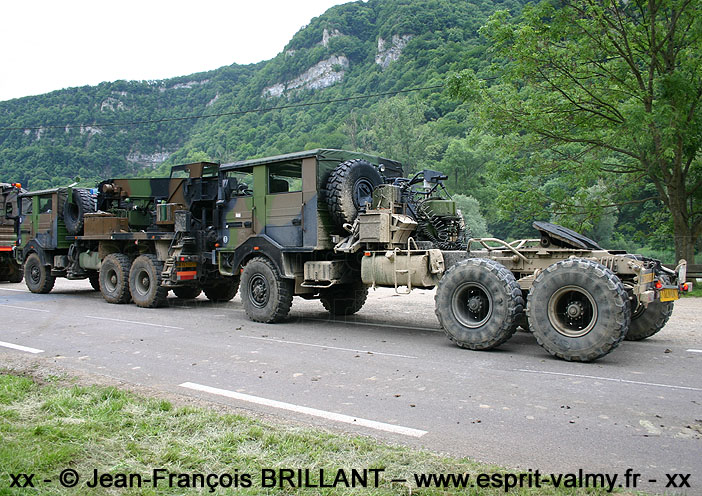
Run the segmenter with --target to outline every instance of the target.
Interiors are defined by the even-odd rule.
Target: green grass
[[[366,495],[449,494],[505,494],[504,488],[451,490],[441,489],[421,489],[402,483],[390,483],[391,478],[411,478],[412,473],[511,473],[498,467],[482,465],[467,459],[450,458],[405,447],[388,446],[368,438],[340,436],[318,429],[273,425],[238,415],[217,413],[206,409],[174,406],[169,401],[145,397],[111,387],[79,386],[63,380],[53,380],[40,385],[31,378],[0,372],[0,495],[53,494],[211,494],[208,487],[192,489],[158,487],[154,489],[150,483],[139,489],[91,488],[84,485],[95,469],[107,473],[139,473],[146,478],[154,468],[163,468],[174,473],[252,473],[252,487],[235,490],[218,488],[216,494],[362,494]],[[261,468],[309,468],[317,475],[320,468],[335,474],[338,469],[385,469],[379,488],[294,489],[261,489]],[[604,490],[555,489],[551,486],[539,489],[512,489],[508,494],[553,495],[606,494]],[[58,482],[59,473],[66,468],[75,469],[82,477],[74,489],[62,488]],[[10,474],[33,473],[36,489],[10,488]],[[48,477],[54,482],[44,483]]]
[[[693,289],[690,291],[686,293],[682,293],[683,298],[684,297],[702,297],[702,284],[695,283],[697,282],[693,283]]]

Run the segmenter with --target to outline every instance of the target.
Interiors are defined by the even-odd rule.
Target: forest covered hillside
[[[485,56],[476,31],[496,8],[518,9],[519,1],[412,0],[375,0],[345,4],[329,9],[300,30],[277,57],[254,65],[233,65],[206,72],[160,81],[119,81],[57,91],[0,103],[0,177],[14,175],[35,189],[70,182],[79,177],[81,181],[92,181],[112,175],[132,174],[143,169],[204,157],[223,162],[303,149],[314,143],[329,147],[382,149],[382,139],[368,134],[367,110],[381,102],[380,98],[197,120],[173,120],[185,117],[282,106],[405,89],[441,83],[446,72],[484,63]],[[442,97],[440,91],[427,91],[408,98],[422,101],[426,108],[416,119],[433,121],[446,120],[446,135],[465,134],[465,120],[456,110],[459,103]],[[358,131],[349,133],[345,126],[355,126]],[[145,124],[129,124],[141,121],[164,121]],[[390,155],[395,150],[381,150]]]
[[[506,11],[517,18],[526,2],[519,0],[367,0],[335,6],[303,26],[274,59],[250,65],[233,65],[206,72],[161,81],[119,81],[55,91],[47,94],[0,102],[0,181],[20,181],[33,190],[76,182],[90,187],[103,178],[136,174],[167,174],[170,165],[198,160],[226,162],[320,147],[350,149],[380,154],[403,162],[409,172],[431,167],[449,174],[448,187],[455,195],[475,234],[514,237],[532,235],[529,219],[554,220],[578,229],[606,244],[634,250],[640,247],[668,250],[668,219],[658,203],[633,204],[579,217],[558,218],[558,212],[526,190],[509,190],[518,171],[496,151],[495,139],[477,132],[470,100],[450,95],[445,88],[448,76],[468,69],[487,78],[501,61],[493,55],[480,29],[497,11]],[[553,177],[547,184],[534,184],[535,190],[566,190],[566,195],[609,198],[608,184],[593,177],[589,183],[575,183],[566,178]],[[650,187],[642,179],[628,194],[651,196]],[[515,198],[524,194],[524,208]]]

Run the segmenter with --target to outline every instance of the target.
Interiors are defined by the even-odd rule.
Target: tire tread
[[[248,279],[248,275],[247,268],[251,267],[256,263],[264,264],[273,273],[274,283],[276,286],[277,300],[274,305],[267,314],[257,315],[252,312],[246,302],[248,288],[243,288],[242,295],[242,299],[247,317],[253,321],[265,323],[275,323],[284,320],[287,316],[292,306],[293,294],[293,285],[292,281],[282,278],[275,265],[268,259],[264,257],[257,256],[248,261],[244,269],[242,276],[242,280]]]
[[[129,272],[131,265],[131,260],[129,256],[121,253],[112,253],[106,257],[103,261],[100,272],[100,289],[103,297],[108,303],[119,304],[129,303],[131,296],[129,289]],[[124,284],[119,288],[117,293],[114,297],[109,295],[102,291],[103,287],[102,281],[103,275],[107,273],[105,265],[105,262],[116,264],[118,270],[122,272]]]
[[[329,212],[336,224],[342,226],[347,223],[353,223],[357,214],[354,208],[350,210],[344,204],[343,199],[345,195],[350,194],[346,190],[347,187],[346,180],[353,168],[361,164],[366,164],[372,167],[371,163],[364,159],[352,159],[340,163],[331,173],[327,181],[325,194]]]
[[[320,300],[324,308],[333,315],[342,316],[346,316],[351,315],[359,311],[364,305],[368,296],[368,287],[364,284],[345,284],[331,288],[320,293]]]
[[[136,258],[132,264],[132,269],[130,269],[130,279],[129,289],[133,302],[138,306],[144,308],[156,308],[164,305],[167,299],[169,289],[161,285],[162,279],[161,275],[163,270],[163,262],[159,261],[155,254],[143,254]],[[140,295],[135,299],[135,290],[131,282],[131,272],[135,265],[144,262],[151,265],[155,275],[155,280],[151,282],[157,287],[150,296],[142,301]]]
[[[440,280],[435,297],[435,313],[447,337],[459,347],[475,350],[488,350],[499,346],[511,338],[515,332],[517,327],[516,323],[519,316],[523,311],[524,305],[521,289],[514,276],[506,267],[498,262],[488,259],[471,258],[454,265],[448,269]],[[506,317],[488,337],[482,341],[472,342],[462,341],[450,332],[451,322],[445,317],[444,312],[451,312],[443,307],[448,304],[443,292],[451,290],[446,288],[447,281],[451,284],[451,278],[465,267],[468,263],[484,269],[496,277],[502,286],[508,299],[507,313]]]
[[[568,361],[591,362],[606,355],[618,346],[624,338],[628,330],[631,314],[627,292],[623,284],[617,275],[606,267],[592,260],[573,258],[552,264],[539,274],[534,281],[527,300],[527,314],[530,328],[539,345],[552,355]],[[544,332],[540,325],[542,320],[535,315],[534,300],[533,294],[544,282],[544,278],[548,279],[547,274],[551,274],[563,268],[572,268],[576,263],[579,270],[583,272],[590,271],[602,281],[613,299],[619,301],[614,304],[617,314],[614,320],[616,327],[612,330],[609,338],[602,341],[599,345],[586,352],[580,352],[557,348],[544,338]]]

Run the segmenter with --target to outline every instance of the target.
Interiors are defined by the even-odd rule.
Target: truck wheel
[[[332,288],[320,291],[320,300],[325,309],[333,315],[345,316],[353,314],[359,311],[366,302],[368,293],[368,286],[361,283],[355,284],[345,284],[334,286]]]
[[[203,287],[205,295],[210,301],[217,302],[228,302],[234,298],[239,288],[239,277],[231,277],[226,280],[210,285]]]
[[[528,323],[525,312],[523,310],[517,317],[513,326],[514,332],[518,332],[519,328],[526,332],[530,332]],[[523,300],[525,299],[523,296]]]
[[[536,277],[527,299],[527,313],[529,325],[539,344],[553,355],[566,360],[587,362],[595,360],[607,354],[619,345],[628,330],[630,321],[630,309],[628,295],[621,281],[611,270],[596,262],[582,259],[569,259],[551,265]]]
[[[448,338],[459,346],[475,350],[486,350],[494,348],[505,342],[514,334],[516,327],[515,323],[523,308],[522,292],[512,273],[500,263],[486,259],[468,259],[451,267],[439,281],[435,298],[435,312]]]
[[[256,322],[272,323],[282,321],[289,312],[292,304],[293,290],[293,281],[281,277],[277,269],[268,259],[261,257],[255,257],[245,265],[241,278],[241,298],[247,317]]]
[[[6,279],[11,283],[21,283],[24,277],[24,272],[22,266],[12,261],[9,264],[9,273]]]
[[[109,303],[118,304],[128,303],[131,299],[129,288],[129,272],[131,263],[130,259],[127,255],[119,253],[114,253],[109,255],[103,260],[99,274],[99,282],[100,290],[104,299]]]
[[[95,200],[87,189],[78,188],[73,190],[72,201],[70,201],[66,198],[63,211],[63,219],[68,233],[72,235],[78,235],[82,233],[84,222],[84,213],[96,212],[96,204]]]
[[[55,283],[55,277],[50,274],[50,270],[47,266],[43,265],[38,254],[32,252],[26,260],[24,266],[24,275],[26,284],[30,292],[44,294],[49,293],[52,289]]]
[[[374,189],[383,182],[382,176],[376,167],[366,160],[355,159],[340,163],[331,173],[326,184],[328,209],[334,221],[341,227],[347,223],[353,223],[358,214],[360,208],[372,201],[372,194]]]
[[[666,324],[672,314],[674,305],[673,302],[662,302],[658,301],[649,304],[647,308],[640,304],[632,314],[629,329],[624,340],[635,341],[642,340],[652,336],[662,329]]]
[[[202,290],[201,288],[193,286],[183,286],[181,287],[176,287],[172,289],[173,292],[177,298],[182,299],[195,299],[201,294]]]
[[[166,302],[168,288],[161,286],[161,275],[163,268],[163,263],[157,259],[156,255],[146,254],[136,258],[132,264],[129,273],[129,290],[133,301],[137,306],[147,308],[153,308],[161,306]]]
[[[90,283],[92,288],[96,291],[100,291],[100,289],[99,272],[95,270],[89,270],[88,273],[88,279]]]

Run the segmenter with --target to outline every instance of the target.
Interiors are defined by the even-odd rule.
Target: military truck
[[[456,345],[475,350],[492,349],[507,341],[520,326],[529,329],[548,352],[565,360],[592,361],[609,353],[624,339],[643,339],[659,331],[669,319],[674,301],[686,287],[684,261],[673,271],[662,266],[657,260],[599,247],[597,243],[567,229],[547,223],[534,223],[541,236],[531,240],[470,239],[460,215],[442,183],[447,177],[436,171],[425,170],[409,178],[403,177],[401,163],[384,158],[336,150],[320,149],[224,165],[220,167],[221,196],[217,203],[218,241],[213,255],[221,273],[240,280],[241,300],[249,319],[269,323],[282,321],[290,310],[293,296],[318,300],[333,315],[350,315],[361,309],[371,288],[386,286],[401,292],[436,287],[435,312],[446,334]]]
[[[201,162],[174,167],[169,178],[110,179],[100,183],[95,193],[83,188],[59,188],[25,193],[20,196],[31,201],[32,209],[22,226],[17,260],[24,265],[25,281],[31,292],[48,293],[53,287],[57,276],[72,279],[89,279],[94,289],[100,291],[108,303],[127,303],[131,301],[142,307],[162,306],[170,289],[180,298],[195,298],[203,291],[210,300],[229,301],[236,293],[237,279],[221,275],[211,255],[216,239],[214,214],[219,185],[218,164]]]
[[[14,252],[16,248],[18,238],[17,234],[19,229],[20,219],[20,204],[19,195],[24,192],[20,183],[0,183],[0,281],[8,281],[14,283],[22,282],[23,274],[21,265],[16,261]]]
[[[339,150],[319,149],[222,165],[204,162],[173,167],[171,178],[141,179],[110,179],[99,184],[95,195],[84,189],[63,188],[22,194],[33,203],[29,222],[23,222],[17,260],[24,264],[26,284],[33,292],[50,292],[56,277],[88,278],[110,304],[132,301],[143,307],[162,306],[170,289],[181,298],[195,298],[202,290],[210,300],[229,301],[240,286],[243,309],[252,321],[276,323],[288,316],[294,296],[319,300],[332,315],[348,316],[362,309],[370,288],[385,286],[406,293],[415,288],[436,288],[435,312],[447,336],[459,346],[476,350],[490,350],[507,341],[519,327],[528,328],[548,352],[565,360],[591,361],[610,353],[624,339],[644,339],[659,331],[667,322],[679,293],[687,288],[684,260],[673,270],[665,268],[657,260],[599,247],[596,243],[572,231],[547,223],[534,223],[540,238],[513,241],[470,238],[456,205],[442,185],[447,176],[429,169],[404,178],[401,163],[376,156]]]

